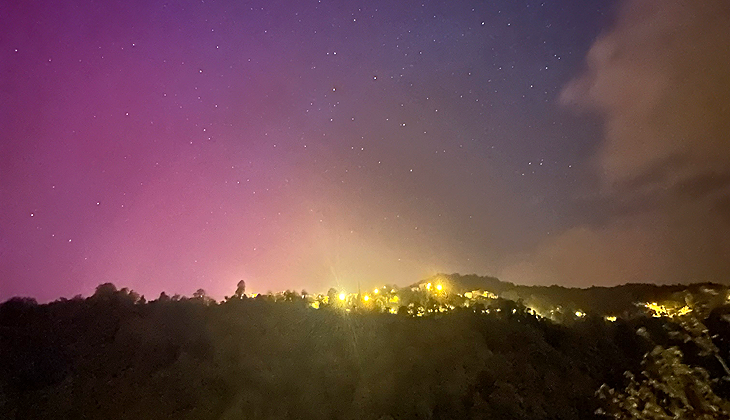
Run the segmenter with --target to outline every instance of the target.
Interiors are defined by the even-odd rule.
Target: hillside
[[[684,305],[688,299],[714,307],[726,303],[729,293],[727,286],[711,283],[699,283],[682,285],[628,284],[611,287],[570,288],[559,286],[533,286],[517,285],[487,276],[448,274],[440,274],[413,285],[442,282],[449,285],[451,291],[461,293],[476,290],[487,291],[505,299],[521,302],[528,307],[533,308],[547,317],[550,311],[559,308],[566,314],[578,311],[597,316],[637,316],[645,313],[644,304],[654,302],[669,302]]]
[[[245,296],[242,285],[234,296],[218,304],[200,291],[192,298],[162,296],[149,302],[134,292],[105,283],[89,298],[62,299],[42,306],[31,299],[13,298],[0,306],[0,410],[7,419],[241,419],[492,419],[599,419],[595,412],[602,404],[595,394],[602,384],[621,389],[625,386],[624,371],[640,371],[642,358],[656,343],[678,345],[715,377],[722,376],[721,365],[670,332],[678,328],[671,318],[642,316],[610,322],[589,315],[561,325],[535,314],[532,310],[503,298],[482,300],[445,289],[491,285],[503,295],[519,291],[555,292],[560,299],[594,296],[596,291],[553,288],[526,288],[469,276],[452,276],[453,283],[415,285],[415,290],[380,291],[378,295],[402,304],[396,315],[365,295],[303,296],[291,291],[272,295]],[[729,307],[717,307],[705,320],[723,355],[729,352],[730,332],[723,317]],[[670,292],[675,289],[634,286],[598,290],[605,294],[625,290]],[[714,385],[725,399],[730,393],[726,382]],[[451,306],[450,302],[462,302],[464,306]]]

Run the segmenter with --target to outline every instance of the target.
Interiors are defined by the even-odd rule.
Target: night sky
[[[730,280],[730,5],[725,0],[529,1],[156,1],[10,1],[0,3],[0,301],[21,294],[44,301],[92,293],[96,285],[109,281],[154,298],[162,291],[190,295],[200,287],[216,298],[232,293],[241,278],[252,292],[286,289],[324,291],[333,286],[351,290],[389,283],[405,285],[439,272],[490,274],[515,283],[576,286]]]

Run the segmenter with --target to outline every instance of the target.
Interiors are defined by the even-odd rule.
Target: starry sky
[[[725,281],[730,271],[730,8],[725,0],[403,1],[296,0],[268,1],[13,1],[0,4],[0,300],[19,294],[45,301],[92,292],[99,283],[112,282],[154,298],[162,291],[190,295],[200,287],[217,299],[232,293],[241,278],[252,292],[287,289],[321,291],[333,286],[350,290],[388,283],[405,285],[442,271],[491,275],[520,284],[609,285],[631,282]]]

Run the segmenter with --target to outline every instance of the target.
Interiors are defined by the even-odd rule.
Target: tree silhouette
[[[246,285],[244,280],[240,280],[237,284],[237,288],[233,296],[240,299],[244,297],[245,293]]]
[[[598,391],[598,396],[606,402],[606,409],[599,409],[597,413],[606,415],[618,420],[658,420],[691,419],[699,420],[730,419],[730,403],[716,394],[713,387],[720,379],[713,379],[705,368],[688,364],[682,350],[677,346],[665,347],[657,344],[653,350],[646,354],[641,364],[642,372],[637,376],[630,372],[625,374],[630,384],[622,391],[617,391],[604,384]],[[714,356],[721,364],[725,373],[729,374],[727,367],[705,326],[693,316],[684,316],[679,323],[682,331],[674,331],[673,335],[686,343],[691,341],[700,349],[699,356]],[[649,338],[645,329],[641,328],[637,333]]]
[[[96,298],[108,299],[112,297],[116,294],[117,290],[116,286],[112,283],[104,283],[96,287],[94,295],[91,297]]]

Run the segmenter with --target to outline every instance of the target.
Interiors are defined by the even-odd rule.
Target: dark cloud
[[[586,109],[598,111],[605,119],[605,140],[597,156],[598,167],[607,186],[642,178],[647,171],[656,171],[656,166],[668,161],[673,167],[664,174],[663,183],[672,183],[700,172],[727,171],[730,165],[730,67],[730,4],[720,0],[697,2],[675,0],[671,1],[632,1],[625,3],[612,30],[599,38],[590,49],[584,74],[567,86],[562,95],[562,100]]]
[[[730,172],[722,173],[710,172],[712,173],[697,174],[696,176],[682,180],[673,186],[674,193],[683,198],[700,199],[706,196],[718,193],[723,194],[730,190]]]
[[[724,220],[728,223],[730,223],[730,196],[724,196],[717,200],[715,204],[715,209]]]
[[[541,244],[531,256],[504,271],[503,276],[512,281],[582,285],[638,282],[729,281],[730,274],[730,3],[719,0],[701,1],[629,0],[624,3],[612,28],[597,39],[589,52],[584,72],[565,88],[561,96],[562,102],[580,110],[598,113],[604,120],[605,136],[593,162],[601,184],[595,195],[577,200],[577,205],[586,215],[585,222]]]

